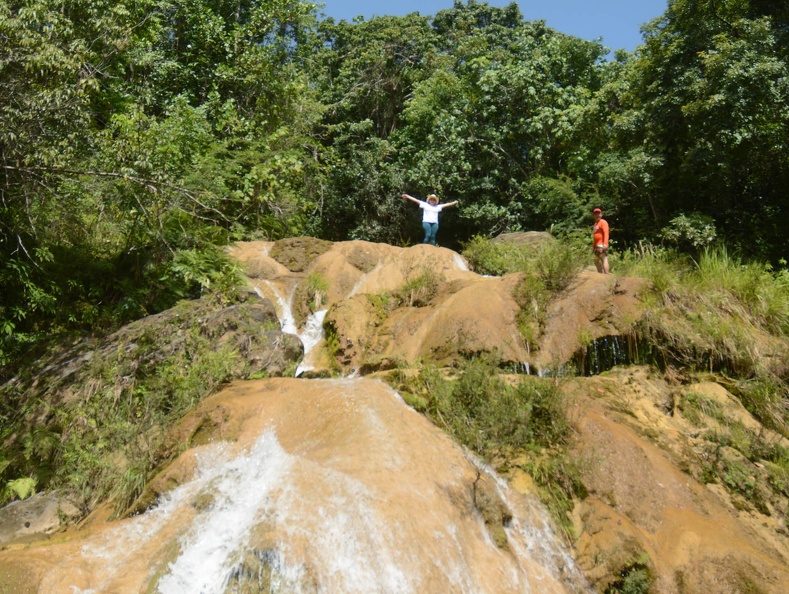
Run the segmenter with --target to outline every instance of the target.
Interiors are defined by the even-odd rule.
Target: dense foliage
[[[562,235],[589,225],[591,205],[602,206],[620,246],[646,239],[693,251],[721,239],[743,255],[778,264],[789,246],[784,226],[789,210],[789,10],[779,3],[756,0],[670,0],[665,14],[644,27],[644,43],[633,55],[621,52],[610,60],[603,45],[562,34],[523,16],[515,3],[500,9],[474,0],[460,1],[432,16],[412,15],[341,22],[321,18],[318,6],[302,0],[241,0],[232,3],[197,0],[4,0],[0,5],[0,361],[8,366],[51,336],[109,328],[170,306],[179,298],[223,288],[223,245],[233,240],[309,234],[331,240],[360,239],[406,244],[419,239],[418,215],[400,193],[461,201],[442,216],[441,242],[455,248],[475,237],[519,230],[548,230]]]

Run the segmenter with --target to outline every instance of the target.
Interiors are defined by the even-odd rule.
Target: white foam
[[[323,322],[328,310],[323,309],[313,313],[308,318],[303,331],[298,335],[302,342],[304,349],[304,353],[302,362],[298,367],[295,373],[297,377],[302,373],[314,368],[309,362],[311,353],[324,337]]]
[[[219,465],[202,468],[199,480],[202,494],[212,500],[208,508],[195,519],[187,535],[182,539],[180,556],[169,565],[169,571],[158,581],[159,594],[218,594],[223,591],[233,566],[238,562],[240,553],[247,543],[250,532],[269,503],[269,495],[273,487],[279,484],[290,465],[290,458],[281,447],[271,430],[262,434],[249,453]]]

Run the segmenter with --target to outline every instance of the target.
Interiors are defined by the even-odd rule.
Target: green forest
[[[421,240],[418,216],[399,195],[437,193],[444,202],[461,201],[443,215],[440,242],[459,250],[474,238],[516,231],[547,230],[560,237],[589,231],[592,207],[601,207],[612,227],[613,252],[651,243],[691,254],[714,244],[773,269],[785,268],[789,236],[789,4],[767,0],[669,0],[666,13],[643,27],[643,43],[635,52],[610,54],[604,45],[565,35],[523,15],[516,3],[501,9],[471,0],[433,14],[345,21],[322,17],[321,5],[295,0],[1,0],[0,13],[0,364],[8,369],[52,339],[108,330],[234,282],[234,270],[221,248],[231,242],[307,235],[329,240],[357,239],[405,245]]]

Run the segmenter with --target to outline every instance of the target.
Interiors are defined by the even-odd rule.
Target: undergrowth
[[[428,365],[423,366],[416,375],[401,371],[392,372],[390,380],[407,401],[455,438],[487,461],[507,465],[515,456],[524,455],[526,461],[519,466],[533,478],[558,524],[566,531],[570,530],[566,512],[572,509],[572,498],[586,495],[577,464],[566,451],[571,435],[571,426],[565,398],[553,380],[521,375],[515,384],[505,381],[495,366],[482,359],[476,358],[466,362],[455,378],[447,378],[439,368]]]
[[[644,296],[645,312],[634,329],[636,335],[662,352],[664,360],[675,367],[720,373],[731,380],[730,390],[738,396],[749,411],[766,426],[787,435],[789,413],[789,270],[773,270],[768,263],[744,262],[721,247],[703,250],[695,260],[657,246],[641,245],[622,254],[616,266],[623,274],[644,277],[651,282],[651,290]]]
[[[760,512],[769,516],[772,512],[768,503],[772,503],[772,509],[780,511],[786,507],[786,498],[789,494],[789,450],[782,441],[779,433],[760,427],[758,431],[747,427],[721,403],[705,395],[690,392],[682,396],[678,409],[683,417],[700,430],[700,435],[704,442],[701,465],[698,478],[705,483],[719,482],[731,492],[738,495]]]
[[[429,262],[416,266],[411,260],[404,260],[401,264],[404,282],[393,294],[400,304],[410,307],[422,307],[427,305],[438,293],[441,286],[446,279],[436,268],[435,262]]]
[[[521,244],[506,242],[495,242],[477,235],[466,244],[463,254],[473,270],[480,274],[499,276],[518,272],[537,276],[548,291],[557,292],[565,289],[585,264],[585,252],[578,242],[568,239],[561,241],[544,241],[537,244]]]
[[[112,498],[117,513],[123,512],[147,484],[151,473],[168,454],[165,450],[166,432],[183,414],[223,383],[242,374],[245,364],[238,352],[228,347],[215,348],[199,318],[185,309],[183,314],[169,319],[168,327],[152,326],[134,338],[134,342],[120,342],[114,352],[96,351],[76,382],[69,386],[56,404],[43,398],[20,401],[18,410],[6,413],[7,424],[0,435],[4,444],[0,459],[0,477],[6,485],[0,496],[0,504],[31,494],[29,489],[65,489],[75,495],[83,513],[89,512],[98,502]]]
[[[547,307],[553,294],[565,290],[583,267],[585,260],[585,251],[581,244],[572,238],[566,238],[562,241],[546,240],[536,244],[521,244],[509,242],[496,242],[477,235],[469,241],[463,253],[473,270],[479,273],[499,276],[511,273],[522,273],[522,277],[515,289],[513,295],[519,307],[517,324],[527,350],[534,349],[542,332],[547,314]]]

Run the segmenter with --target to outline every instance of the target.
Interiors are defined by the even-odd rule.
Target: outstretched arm
[[[402,196],[403,199],[407,199],[417,204],[421,203],[419,202],[421,201],[407,194],[403,193]]]
[[[455,200],[455,201],[448,203],[444,204],[443,207],[445,208],[457,205],[458,203],[459,205],[459,200]]]

